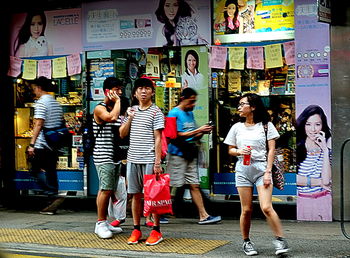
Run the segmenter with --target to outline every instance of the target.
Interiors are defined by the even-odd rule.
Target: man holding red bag
[[[136,80],[134,84],[133,93],[132,97],[137,99],[139,104],[131,107],[127,110],[128,117],[124,120],[120,130],[120,135],[122,138],[126,136],[130,133],[130,142],[127,160],[127,171],[128,193],[132,195],[132,213],[134,226],[134,230],[128,240],[128,244],[137,244],[140,240],[142,236],[140,226],[140,222],[142,213],[143,181],[144,175],[154,174],[158,175],[162,173],[161,162],[161,137],[164,126],[164,116],[161,110],[156,105],[152,103],[152,98],[155,93],[153,81],[148,78],[144,77]],[[153,229],[146,241],[146,245],[155,245],[164,240],[160,231],[159,215],[153,213],[154,224]]]

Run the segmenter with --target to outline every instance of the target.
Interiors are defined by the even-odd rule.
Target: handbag
[[[67,147],[72,145],[72,135],[69,131],[64,122],[62,122],[62,125],[58,127],[53,128],[49,128],[43,127],[43,131],[45,139],[49,147],[53,150],[58,150],[64,147]]]
[[[152,174],[150,175],[144,175],[144,216],[147,216],[152,213],[159,214],[159,215],[168,213],[173,215],[172,206],[172,202],[170,192],[170,174],[160,174],[158,179],[156,174]]]
[[[284,188],[285,180],[284,178],[283,167],[280,166],[280,164],[277,159],[276,155],[275,154],[272,168],[272,176],[273,186],[279,190],[283,190]],[[266,142],[266,149],[268,153],[268,143],[267,136],[268,128],[267,123],[264,127]]]

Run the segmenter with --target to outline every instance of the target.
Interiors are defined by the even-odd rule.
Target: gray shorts
[[[126,171],[128,185],[127,188],[127,192],[131,194],[142,193],[144,184],[143,179],[144,175],[153,174],[153,169],[154,165],[153,163],[147,164],[137,164],[129,162],[127,162],[127,173]]]
[[[119,177],[120,173],[120,164],[107,163],[107,164],[96,165],[97,175],[98,173],[99,185],[99,190],[111,190],[115,191],[116,190]]]
[[[255,186],[260,186],[264,184],[263,179],[264,174],[266,169],[267,163],[266,161],[251,161],[251,165],[248,166],[243,164],[241,159],[239,159],[236,165],[236,173],[235,175],[236,187],[242,187],[244,186],[253,187],[255,183]]]
[[[186,184],[196,184],[196,185],[200,183],[199,180],[198,170],[197,159],[192,160],[194,161],[189,161],[179,156],[169,154],[168,157],[167,167],[167,171],[170,175],[170,185],[174,187],[180,187]]]

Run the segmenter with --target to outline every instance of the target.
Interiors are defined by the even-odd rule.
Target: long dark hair
[[[189,75],[190,75],[188,71],[187,70],[188,69],[187,64],[187,59],[189,55],[192,55],[196,60],[196,67],[195,67],[197,71],[198,74],[199,72],[199,68],[198,70],[199,64],[199,58],[198,53],[194,50],[191,49],[187,51],[185,57],[185,65],[186,71],[185,72]]]
[[[227,0],[225,3],[225,7],[226,7],[231,4],[234,4],[236,7],[235,14],[234,12],[233,24],[236,25],[236,23],[238,16],[238,11],[239,13],[238,6],[238,1],[236,0]],[[228,26],[228,19],[227,19],[229,16],[227,12],[228,11],[224,11],[225,25],[226,29]]]
[[[32,20],[34,16],[40,16],[43,24],[43,28],[40,36],[44,36],[44,34],[46,27],[46,17],[43,11],[39,10],[36,10],[28,12],[24,23],[19,31],[19,32],[15,41],[14,42],[14,49],[15,49],[14,53],[15,57],[20,46],[28,41],[31,36],[30,28],[31,26]]]
[[[305,130],[305,126],[307,121],[311,116],[316,115],[316,114],[320,116],[322,123],[322,129],[321,129],[325,134],[326,142],[331,136],[331,130],[328,125],[327,120],[327,118],[323,110],[320,106],[316,105],[310,105],[304,109],[297,119],[296,124],[297,146],[297,165],[300,165],[302,161],[303,162],[306,157],[306,151],[307,153],[306,147],[305,145],[307,136]]]
[[[155,12],[158,21],[164,24],[164,28],[163,28],[165,39],[166,37],[167,42],[166,46],[173,46],[174,42],[171,38],[171,37],[175,32],[175,28],[178,21],[180,17],[187,17],[187,16],[191,17],[193,11],[189,4],[183,0],[177,0],[178,4],[178,11],[174,19],[175,26],[172,25],[165,14],[164,9],[164,7],[166,0],[160,0],[159,3],[157,10]]]
[[[246,97],[248,102],[249,102],[250,107],[254,107],[255,108],[253,111],[253,120],[255,124],[262,122],[265,126],[270,120],[270,116],[265,107],[260,96],[254,93],[245,93],[241,98],[241,99]],[[245,121],[245,118],[242,119]]]

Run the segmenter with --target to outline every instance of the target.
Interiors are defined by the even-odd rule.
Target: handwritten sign
[[[49,79],[51,79],[51,71],[52,73],[51,66],[51,60],[39,60],[38,63],[38,77],[43,76]]]
[[[20,75],[21,71],[22,64],[22,60],[20,58],[16,57],[10,56],[10,66],[7,75],[11,77],[16,77]]]
[[[291,42],[287,42],[283,43],[284,53],[287,66],[288,65],[296,64],[295,63],[295,42],[293,41],[289,41]]]
[[[266,68],[272,68],[281,67],[283,66],[282,53],[281,44],[275,44],[271,45],[264,46],[265,50]]]
[[[37,62],[38,61],[34,60],[25,59],[23,65],[23,76],[22,74],[23,79],[32,80],[34,80],[36,78],[37,70]]]
[[[264,68],[264,64],[263,47],[247,47],[247,68],[250,69],[254,69],[263,70]]]
[[[244,60],[245,48],[243,47],[230,47],[229,50],[229,68],[232,69],[240,70],[244,70]]]
[[[68,75],[71,76],[76,74],[80,74],[81,72],[81,63],[80,54],[71,54],[73,55],[69,55],[67,58]]]
[[[66,57],[62,57],[58,58],[54,58],[52,61],[52,71],[53,69],[52,77],[55,78],[63,78],[67,76],[66,68],[67,70],[66,63]]]
[[[225,47],[211,47],[211,53],[209,62],[209,66],[210,68],[225,69],[226,65],[227,55],[227,48]]]

